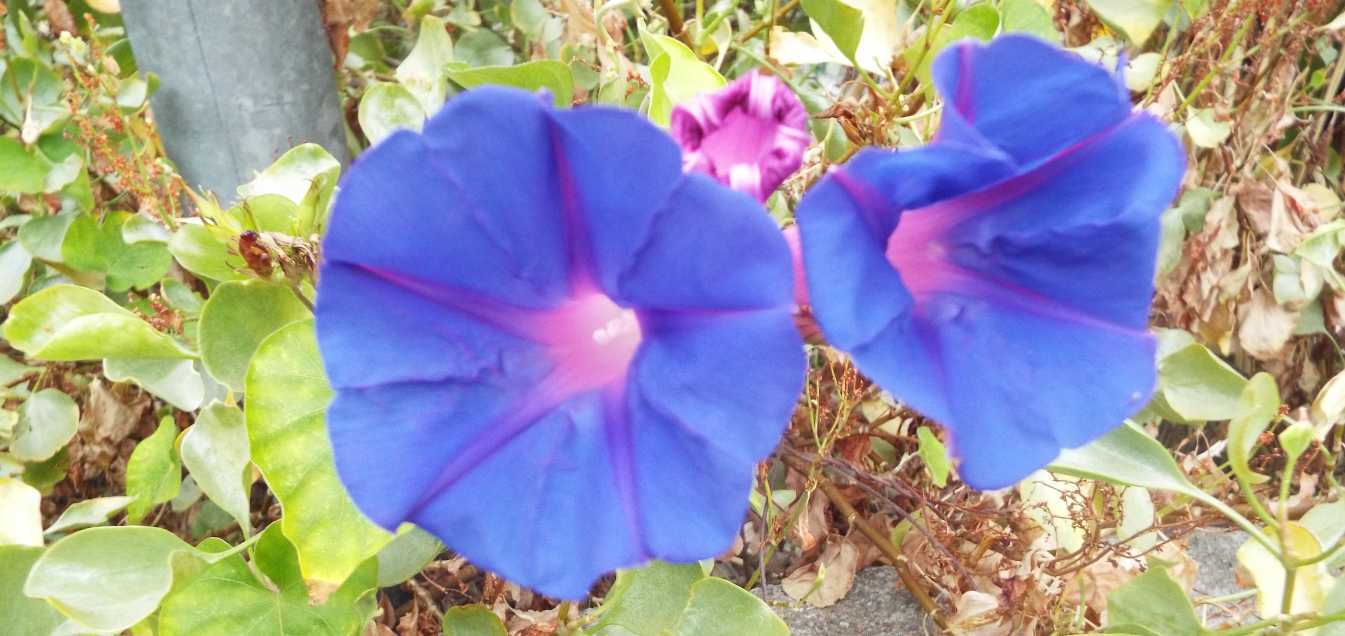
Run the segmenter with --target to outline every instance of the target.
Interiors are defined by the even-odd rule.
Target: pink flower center
[[[974,210],[969,206],[961,205],[955,199],[903,212],[897,227],[889,237],[885,252],[886,258],[898,272],[911,295],[918,298],[932,292],[948,289],[966,276],[965,272],[948,258],[947,249],[942,239],[950,229],[970,216]]]
[[[723,122],[704,137],[700,146],[701,151],[715,167],[715,174],[728,176],[735,165],[756,165],[775,147],[778,124],[773,120],[754,116],[737,107],[728,113]]]
[[[631,362],[640,345],[642,333],[636,312],[619,306],[602,293],[592,292],[573,299],[563,307],[547,312],[545,344],[557,366],[555,372],[558,381],[570,392],[577,393],[604,387],[625,377]]]

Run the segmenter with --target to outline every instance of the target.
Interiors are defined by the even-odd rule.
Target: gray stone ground
[[[829,608],[819,609],[796,602],[785,595],[778,585],[766,586],[767,599],[790,627],[794,636],[915,636],[937,633],[932,623],[912,597],[899,586],[895,569],[889,566],[867,568],[857,575],[855,586],[846,598]],[[1247,539],[1243,533],[1201,529],[1192,536],[1188,553],[1199,565],[1195,589],[1196,596],[1219,596],[1241,591],[1234,579],[1235,551]]]

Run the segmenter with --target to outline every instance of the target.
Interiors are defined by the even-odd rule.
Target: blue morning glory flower
[[[398,132],[364,154],[345,176],[324,241],[316,314],[319,345],[336,396],[327,414],[338,473],[360,510],[387,529],[413,521],[477,564],[551,596],[580,599],[601,574],[653,558],[686,562],[714,556],[729,547],[743,519],[755,464],[772,450],[788,421],[804,379],[805,361],[793,321],[790,251],[759,203],[700,174],[683,174],[681,150],[666,134],[631,111],[597,107],[554,111],[543,98],[507,88],[479,88],[454,99],[418,133]]]
[[[1145,405],[1155,384],[1154,341],[1146,329],[1153,288],[1160,215],[1176,194],[1184,169],[1184,149],[1155,117],[1132,110],[1126,90],[1110,72],[1029,36],[1006,36],[986,45],[965,43],[949,48],[934,63],[935,84],[945,100],[937,141],[909,152],[867,149],[821,181],[799,204],[797,215],[811,303],[823,333],[833,345],[851,353],[859,369],[899,399],[950,429],[963,480],[982,489],[1006,487],[1053,460],[1062,447],[1077,447],[1099,437]]]

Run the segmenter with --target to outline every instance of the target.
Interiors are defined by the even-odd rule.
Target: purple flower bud
[[[670,133],[682,148],[684,169],[706,173],[732,188],[764,202],[777,187],[800,167],[803,154],[810,141],[807,125],[807,114],[802,103],[779,78],[752,71],[717,91],[700,95],[692,102],[677,106],[671,114]]]

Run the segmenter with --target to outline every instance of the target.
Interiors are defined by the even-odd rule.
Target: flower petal
[[[647,121],[624,110],[604,107],[588,107],[552,113],[553,126],[551,134],[557,150],[554,158],[562,183],[561,202],[567,217],[582,225],[586,232],[583,241],[592,257],[594,284],[614,298],[619,287],[617,279],[648,239],[657,214],[683,178],[680,151],[665,133]]]
[[[1052,460],[1061,448],[1081,446],[1105,434],[1145,405],[1155,384],[1155,340],[1145,331],[1063,321],[1030,305],[1011,305],[975,297],[941,294],[920,307],[919,314],[934,327],[937,338],[931,353],[939,358],[949,412],[942,421],[952,430],[953,450],[960,459],[958,473],[967,484],[979,489],[994,489],[1011,485]]]
[[[645,320],[646,344],[636,363],[627,390],[630,411],[636,490],[644,541],[652,555],[669,560],[686,561],[714,556],[728,547],[743,521],[749,488],[756,463],[771,452],[790,418],[807,369],[800,338],[788,312],[759,311],[724,315],[657,314]]]
[[[434,292],[434,286],[367,267],[329,261],[324,266],[319,281],[316,309],[318,338],[331,385],[337,389],[365,387],[398,382],[430,382],[495,378],[525,385],[538,381],[552,366],[539,356],[540,345],[463,311],[470,295],[461,290]],[[512,309],[513,315],[500,315],[496,319],[521,318],[524,310]]]
[[[751,198],[722,187],[703,175],[688,173],[654,213],[646,237],[617,278],[614,299],[645,308],[671,310],[733,310],[774,308],[781,309],[792,305],[792,266],[788,246],[772,219]]]
[[[1108,70],[1028,35],[1005,35],[985,44],[966,42],[947,48],[934,62],[932,69],[935,84],[945,101],[939,139],[974,145],[986,142],[1008,154],[1016,162],[1028,168],[1088,136],[1112,128],[1131,113],[1129,95]]]
[[[469,92],[454,100],[426,124],[425,133],[399,132],[368,151],[344,177],[323,245],[323,259],[356,263],[476,292],[520,306],[552,306],[568,293],[568,250],[564,220],[553,211],[559,196],[546,107],[537,98],[518,91],[486,88]]]
[[[799,204],[796,215],[800,230],[810,299],[824,334],[833,345],[846,350],[869,341],[909,307],[910,299],[901,278],[885,257],[886,243],[903,210],[914,209],[976,189],[1010,174],[1012,167],[996,155],[980,153],[974,148],[947,144],[900,152],[866,149],[812,188]]]
[[[604,399],[598,391],[576,396],[543,413],[519,415],[530,408],[525,397],[485,415],[475,410],[482,405],[476,396],[464,395],[482,387],[405,385],[342,393],[332,408],[333,436],[341,477],[364,512],[391,529],[404,517],[399,514],[380,516],[378,508],[393,500],[410,511],[410,520],[440,537],[475,564],[504,574],[512,580],[558,598],[581,599],[596,579],[612,569],[633,565],[649,558],[642,547],[619,482],[613,479],[615,459],[624,456],[614,445]],[[479,441],[501,427],[518,431],[486,453],[474,452]],[[356,452],[392,459],[384,462],[353,461]],[[370,436],[380,426],[397,426],[393,434]],[[439,483],[446,467],[455,475],[451,481]],[[426,412],[426,403],[442,404],[442,410]],[[522,426],[520,419],[534,418]]]
[[[1104,134],[1092,137],[1033,171],[972,195],[946,202],[928,212],[963,218],[940,239],[953,263],[980,276],[1046,298],[1089,317],[1141,330],[1147,323],[1160,230],[1159,217],[1175,196],[1186,166],[1183,149],[1160,121],[1140,112]]]

